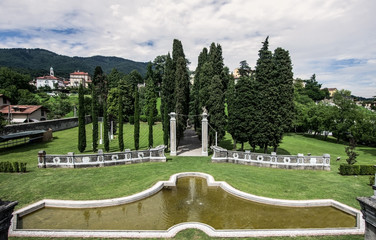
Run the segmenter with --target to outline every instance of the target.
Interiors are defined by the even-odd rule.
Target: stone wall
[[[330,154],[325,154],[322,156],[304,156],[303,154],[293,155],[278,155],[275,153],[267,154],[255,153],[248,151],[243,152],[241,151],[229,151],[226,149],[214,146],[212,146],[213,151],[212,162],[221,163],[225,162],[238,164],[259,166],[260,167],[280,168],[289,169],[314,170],[325,170],[330,171]]]
[[[65,155],[48,155],[43,150],[38,153],[38,168],[69,168],[92,167],[101,167],[115,165],[138,163],[149,162],[166,162],[165,149],[167,148],[163,145],[157,147],[146,150],[140,150],[134,151],[126,150],[123,152],[103,153],[101,149],[95,154],[75,154],[72,152]]]
[[[77,127],[78,125],[78,120],[77,116],[72,118],[68,118],[52,120],[49,120],[37,122],[27,123],[8,125],[4,127],[3,131],[0,135],[5,135],[13,133],[28,131],[37,130],[45,130],[52,129],[53,132],[67,129]],[[90,123],[91,121],[91,116],[86,116],[86,124]]]

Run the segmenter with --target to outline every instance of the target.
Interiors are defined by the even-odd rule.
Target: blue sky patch
[[[366,59],[360,59],[350,58],[352,59],[334,60],[330,63],[330,69],[340,69],[344,68],[351,67],[364,64],[368,62],[367,61]]]
[[[140,43],[139,44],[140,46],[153,47],[155,44],[156,43],[152,40],[148,40],[148,41]]]
[[[31,36],[30,34],[20,30],[0,30],[0,41],[3,40],[10,38],[31,38]]]

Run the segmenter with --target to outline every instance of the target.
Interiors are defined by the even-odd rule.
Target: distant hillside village
[[[63,78],[55,76],[54,71],[52,66],[50,69],[50,74],[48,75],[35,78],[30,84],[36,86],[37,89],[43,88],[58,89],[64,89],[67,87],[79,87],[80,84],[87,88],[91,82],[91,78],[89,74],[86,72],[75,71],[71,73],[68,81]]]

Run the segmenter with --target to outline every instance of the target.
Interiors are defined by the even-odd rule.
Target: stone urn
[[[8,238],[8,231],[11,223],[12,215],[14,208],[18,203],[17,201],[12,202],[10,201],[2,201],[0,198],[0,240],[7,240]]]

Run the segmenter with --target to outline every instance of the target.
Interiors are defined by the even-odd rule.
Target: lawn
[[[12,149],[4,150],[0,153],[0,161],[13,161],[27,162],[28,172],[24,174],[10,173],[0,173],[0,195],[2,200],[15,200],[19,201],[17,209],[45,198],[81,200],[115,198],[137,193],[148,188],[160,180],[167,180],[172,174],[187,171],[194,171],[203,172],[213,175],[216,180],[225,181],[234,187],[243,191],[258,195],[275,198],[290,199],[333,199],[359,209],[359,205],[356,200],[356,196],[370,196],[374,193],[369,185],[369,176],[342,176],[338,174],[338,165],[345,162],[344,144],[335,144],[331,139],[324,141],[307,136],[295,134],[286,135],[278,151],[279,154],[295,154],[300,153],[316,155],[327,153],[331,154],[331,171],[315,171],[274,169],[232,164],[212,164],[209,157],[169,157],[167,163],[147,163],[99,168],[73,169],[37,169],[37,154],[39,150],[44,150],[49,154],[63,154],[71,151],[78,153],[77,146],[77,128],[67,130],[55,132],[53,141],[46,143],[39,143],[17,147]],[[357,161],[361,164],[374,164],[376,157],[376,149],[362,146],[358,148],[360,154]],[[133,125],[125,124],[124,129],[125,148],[133,149]],[[177,239],[198,238],[209,239],[204,233],[194,230],[188,230],[178,234]],[[160,122],[154,126],[154,146],[162,144],[163,140],[162,128]],[[148,130],[147,124],[141,122],[140,147],[147,148]],[[336,237],[298,238],[296,239],[360,239],[364,237],[354,236],[346,236],[341,238]],[[86,152],[91,152],[91,125],[86,125],[88,145]],[[110,143],[110,151],[118,151],[117,138]],[[233,146],[227,137],[221,144]],[[341,156],[341,161],[336,161],[337,156]]]

